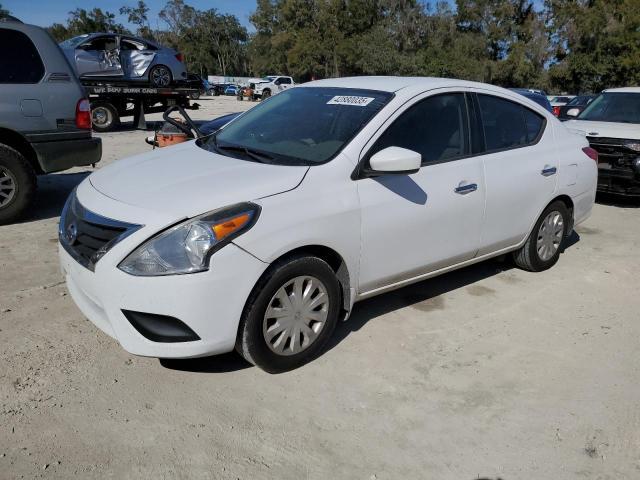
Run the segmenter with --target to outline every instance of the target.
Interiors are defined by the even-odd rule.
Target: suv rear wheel
[[[21,153],[14,149],[4,144],[0,144],[0,225],[9,223],[14,221],[24,214],[33,201],[35,195],[37,180],[34,170]]]

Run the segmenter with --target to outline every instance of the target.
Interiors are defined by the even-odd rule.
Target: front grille
[[[624,140],[616,138],[592,137],[587,137],[590,146],[598,152],[598,159],[599,163],[608,163],[611,167],[618,168],[626,168],[631,169],[634,161],[640,156],[639,153],[629,149],[623,144]]]
[[[73,191],[66,203],[60,219],[59,230],[59,240],[64,249],[77,261],[89,270],[93,271],[97,262],[117,243],[139,229],[141,225],[131,224],[115,220],[95,214],[82,206]]]

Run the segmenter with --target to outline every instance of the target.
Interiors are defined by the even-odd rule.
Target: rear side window
[[[13,30],[0,28],[0,84],[29,84],[38,83],[42,78],[44,74],[44,66],[40,56],[36,48],[28,36],[21,32]]]
[[[422,155],[422,164],[437,163],[455,159],[469,154],[469,145],[468,124],[465,97],[461,93],[435,95],[419,102],[400,115],[387,130],[383,133],[369,153],[370,156],[388,147],[395,146],[415,151]]]
[[[536,141],[539,137],[545,122],[543,117],[523,106],[517,103],[497,97],[486,95],[478,95],[479,102],[485,137],[486,151],[498,151],[526,146]]]

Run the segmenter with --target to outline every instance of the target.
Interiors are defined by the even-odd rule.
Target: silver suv
[[[37,175],[64,170],[76,166],[90,165],[99,162],[101,155],[101,140],[91,136],[91,115],[89,102],[66,57],[51,36],[41,28],[10,19],[0,22],[0,224],[6,224],[19,218],[31,204],[36,191]]]

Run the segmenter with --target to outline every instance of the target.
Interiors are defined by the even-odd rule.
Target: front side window
[[[422,154],[422,165],[443,162],[464,156],[469,153],[469,141],[467,112],[464,94],[460,93],[452,93],[429,97],[412,106],[399,117],[394,122],[381,136],[368,154],[372,155],[388,147],[394,146],[408,149]]]
[[[578,118],[583,120],[640,124],[640,93],[605,92],[593,100]]]
[[[522,147],[536,143],[544,131],[546,123],[544,117],[522,105],[496,96],[477,94],[485,137],[485,151],[490,152]]]
[[[323,163],[331,159],[367,124],[394,95],[387,92],[359,89],[323,87],[299,87],[288,89],[253,108],[215,134],[199,142],[199,146],[216,153],[243,159],[279,164],[312,165]]]
[[[88,51],[110,51],[116,49],[116,38],[112,36],[104,36],[95,38],[81,45],[81,49]]]
[[[44,75],[44,66],[41,58],[36,48],[28,36],[21,32],[9,29],[0,29],[0,45],[4,46],[2,53],[0,55],[0,84],[31,84],[38,83]]]

